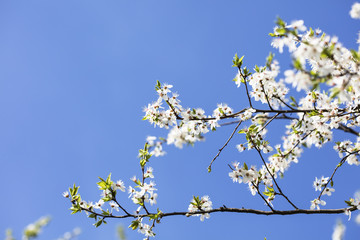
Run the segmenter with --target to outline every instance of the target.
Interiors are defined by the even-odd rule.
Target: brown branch
[[[283,114],[302,113],[310,113],[314,111],[314,109],[297,109],[291,110],[293,109],[287,110],[279,110],[273,109],[275,110],[263,109],[259,109],[251,107],[255,110],[256,113],[278,113]],[[242,113],[248,109],[249,108],[245,108],[235,113],[219,117],[221,118],[219,119],[226,119],[233,118],[237,117],[240,113]],[[334,116],[332,117],[339,116],[343,116],[345,115],[359,113],[358,111],[352,112],[346,112],[346,109],[339,109],[340,114]],[[198,121],[196,120],[205,121],[215,120],[218,118],[213,117],[209,117],[207,118],[190,118],[189,121]],[[330,112],[333,110],[331,109],[317,109],[318,112]],[[176,114],[175,115],[178,121],[179,120],[184,120],[184,119]]]
[[[261,131],[265,129],[265,127],[269,125],[272,121],[278,117],[280,113],[277,113],[277,114],[270,118],[270,120],[263,126],[262,127],[259,131],[258,130],[256,137],[259,133],[260,134]]]
[[[123,211],[128,215],[131,215],[126,211],[127,210],[123,208],[118,202],[114,196],[113,200],[122,210]]]
[[[268,105],[271,110],[274,110],[271,105],[269,101],[268,95],[266,94],[264,86],[262,82],[262,80],[260,80],[260,83],[261,87],[266,99]]]
[[[220,154],[222,151],[227,145],[230,141],[240,125],[241,125],[242,121],[240,120],[230,136],[224,145],[221,147],[216,155],[212,160],[208,167],[208,170],[210,173],[212,164]]]
[[[287,197],[282,191],[280,187],[276,181],[274,176],[269,169],[264,158],[263,157],[261,153],[261,151],[256,145],[254,141],[250,137],[251,142],[258,153],[267,171],[271,177],[277,188],[279,192],[279,194],[283,196],[290,204],[291,205],[296,209],[298,209]]]
[[[176,112],[175,108],[171,105],[173,104],[170,104],[170,103],[167,99],[166,102],[174,113],[174,114],[177,120],[178,118],[178,120],[182,119]]]
[[[347,125],[341,124],[340,124],[338,129],[343,130],[345,132],[347,132],[353,134],[357,136],[359,136],[359,132],[358,132],[351,128],[346,126]]]
[[[298,118],[290,117],[283,114],[284,115],[276,117],[276,119],[291,120],[298,120]],[[220,124],[220,126],[225,126],[235,124],[236,124],[240,121],[230,121],[232,122],[228,122]],[[261,118],[268,119],[270,119],[274,117],[272,116],[261,116]]]
[[[211,213],[220,212],[245,213],[260,215],[286,215],[309,214],[341,214],[348,210],[351,212],[358,210],[356,206],[348,208],[330,209],[310,210],[306,209],[284,210],[265,211],[261,210],[254,209],[238,208],[229,208],[224,206],[219,208],[204,211],[204,210],[196,212],[185,212],[187,211],[179,212],[175,212],[161,213],[161,217],[176,216],[182,215],[183,216],[189,216],[199,214]],[[157,213],[133,215],[122,215],[118,216],[110,215],[104,215],[96,213],[87,209],[81,209],[87,211],[105,219],[106,218],[120,218],[118,219],[127,218],[140,218],[149,217],[149,215],[153,215]]]
[[[273,212],[275,211],[271,205],[270,202],[269,203],[261,193],[259,190],[259,186],[254,184],[254,182],[251,182],[252,184],[256,189],[259,196],[263,199],[265,203],[271,210]]]
[[[352,152],[347,155],[343,158],[341,160],[337,166],[335,168],[330,178],[323,187],[323,188],[320,193],[317,199],[320,200],[321,197],[323,193],[327,187],[328,185],[332,180],[335,174],[338,169],[339,168],[341,167],[348,157],[354,154],[357,154],[360,150],[358,151]]]
[[[240,67],[238,67],[239,73],[241,76],[243,78],[246,90],[246,92],[248,99],[250,107],[252,108],[252,104],[250,95],[249,94],[248,85],[247,87],[246,77],[243,75]]]
[[[288,104],[278,96],[275,97],[280,101],[286,106],[292,110],[297,110]]]

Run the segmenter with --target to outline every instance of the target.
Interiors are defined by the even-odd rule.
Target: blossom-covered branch
[[[154,229],[161,219],[170,216],[199,216],[202,221],[210,217],[212,213],[223,212],[246,213],[264,215],[325,214],[347,214],[360,209],[360,195],[345,201],[346,205],[333,209],[319,209],[327,203],[321,198],[324,194],[331,196],[334,191],[334,175],[343,164],[359,166],[360,138],[359,134],[360,120],[360,51],[345,48],[335,36],[328,36],[319,29],[307,28],[301,19],[288,24],[279,18],[273,32],[269,34],[272,38],[271,45],[282,53],[286,47],[291,54],[293,68],[284,71],[282,79],[279,64],[272,53],[267,57],[264,67],[255,65],[253,72],[244,66],[244,56],[240,57],[236,54],[233,60],[233,66],[238,70],[233,81],[246,97],[248,106],[235,111],[227,104],[221,103],[208,115],[203,108],[183,107],[177,93],[172,92],[173,85],[156,82],[157,100],[144,108],[145,115],[143,119],[156,127],[168,129],[168,135],[162,138],[148,137],[144,148],[139,151],[141,178],[134,177],[130,179],[134,185],[127,188],[129,197],[136,206],[136,210],[127,209],[125,204],[117,200],[118,191],[125,192],[126,188],[123,180],[111,181],[111,175],[97,183],[102,192],[101,199],[95,203],[84,201],[78,191],[79,187],[75,185],[63,194],[70,199],[72,213],[86,212],[89,218],[94,218],[96,228],[105,222],[109,218],[132,218],[130,228],[136,229],[148,239],[155,236]],[[208,171],[212,172],[213,164],[237,133],[242,140],[235,146],[238,152],[254,150],[260,161],[258,165],[249,165],[242,159],[231,164],[228,176],[235,183],[246,184],[252,195],[259,195],[270,210],[238,208],[229,208],[219,203],[213,204],[209,196],[193,196],[187,206],[188,211],[163,213],[159,208],[154,212],[153,206],[158,196],[152,168],[148,164],[151,156],[164,156],[163,144],[172,145],[181,148],[185,145],[193,145],[202,140],[207,133],[233,123],[237,124],[223,146],[218,151],[208,167]],[[341,160],[330,177],[315,178],[313,186],[320,193],[318,197],[310,201],[309,209],[301,209],[294,204],[295,200],[286,195],[280,186],[281,179],[292,165],[298,163],[305,148],[315,147],[320,148],[334,140],[334,148],[338,153]],[[287,119],[284,134],[279,140],[282,144],[273,144],[273,139],[269,140],[266,135],[272,128],[274,121]],[[293,209],[290,210],[277,210],[275,196],[283,197]],[[334,139],[334,130],[343,131],[355,139],[351,140]],[[360,4],[359,11],[352,10],[352,16],[360,15]],[[144,218],[150,220],[150,224],[143,223]],[[110,203],[106,209],[105,202]],[[225,122],[232,118],[232,122]],[[212,205],[222,206],[217,208]]]

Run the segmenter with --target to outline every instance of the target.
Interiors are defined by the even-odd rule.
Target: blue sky
[[[84,199],[98,201],[99,195],[96,184],[98,176],[106,177],[110,171],[115,179],[123,179],[128,187],[132,175],[141,175],[136,155],[148,135],[165,136],[166,132],[142,121],[142,107],[157,98],[153,88],[156,80],[173,84],[184,106],[203,108],[210,113],[218,103],[227,103],[236,110],[247,106],[244,89],[237,89],[232,80],[237,72],[231,67],[233,54],[245,55],[245,64],[251,69],[255,64],[263,65],[271,48],[269,35],[278,15],[287,22],[302,18],[307,26],[318,27],[331,35],[337,35],[342,43],[349,48],[357,48],[356,41],[360,22],[350,18],[349,13],[353,1],[244,1],[158,1],[138,0],[128,1],[64,0],[60,1],[28,0],[11,1],[1,0],[0,6],[0,176],[2,186],[0,232],[4,233],[6,228],[12,228],[18,240],[23,227],[44,215],[51,215],[53,219],[39,239],[55,239],[75,227],[81,227],[83,232],[78,239],[115,239],[115,228],[118,223],[128,227],[129,221],[110,220],[108,225],[95,229],[85,215],[70,215],[69,204],[60,194],[75,182],[79,186]],[[237,153],[233,146],[242,140],[238,135],[216,162],[211,174],[207,174],[206,167],[232,131],[232,127],[224,127],[212,134],[208,134],[206,141],[180,150],[171,146],[166,147],[167,155],[151,161],[159,191],[158,207],[163,211],[186,210],[192,195],[209,195],[215,206],[248,207],[266,209],[260,199],[251,196],[245,186],[234,184],[228,176],[228,163],[245,160],[259,164],[254,153]],[[337,219],[342,219],[347,225],[346,239],[355,239],[360,233],[360,228],[353,221],[347,222],[345,216],[315,216],[265,217],[242,214],[213,214],[209,220],[202,222],[197,218],[174,217],[165,219],[156,227],[157,239],[214,239],[222,237],[244,239],[329,239]],[[329,175],[339,160],[330,144],[321,150],[309,149],[305,152],[300,163],[292,167],[280,183],[283,189],[303,208],[308,208],[316,195],[311,185],[316,176]],[[343,207],[343,196],[351,196],[360,187],[356,182],[360,168],[345,166],[335,180],[335,195],[327,200],[329,208]],[[288,54],[276,54],[283,71],[291,67]],[[127,230],[128,239],[141,239],[141,234]],[[281,131],[273,133],[275,144],[280,142]],[[276,206],[285,210],[286,204],[279,200]],[[273,129],[284,129],[282,122],[275,124]],[[342,140],[353,136],[337,134]],[[128,201],[125,193],[119,200]]]

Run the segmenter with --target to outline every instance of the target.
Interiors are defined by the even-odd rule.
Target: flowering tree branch
[[[307,29],[301,20],[293,22],[289,25],[279,18],[274,32],[269,34],[273,39],[271,45],[283,53],[283,48],[287,47],[292,55],[293,68],[284,72],[285,79],[278,79],[280,68],[273,54],[269,54],[264,67],[255,66],[252,73],[244,64],[244,56],[240,57],[236,54],[233,60],[233,65],[238,70],[234,80],[237,87],[244,85],[248,106],[238,111],[234,110],[225,103],[218,104],[210,115],[200,108],[186,108],[181,105],[177,94],[172,92],[172,85],[157,82],[155,88],[159,98],[144,109],[145,115],[143,119],[158,127],[168,129],[168,136],[163,138],[148,137],[143,149],[139,150],[141,177],[130,178],[134,187],[128,186],[129,199],[138,207],[135,211],[127,209],[124,204],[119,202],[116,197],[119,191],[125,192],[126,188],[124,182],[111,180],[111,175],[97,183],[102,192],[101,199],[95,203],[84,201],[78,191],[79,187],[75,185],[63,194],[71,201],[71,213],[86,212],[89,218],[94,218],[96,228],[105,222],[109,218],[132,218],[130,228],[144,234],[147,239],[155,236],[154,229],[161,219],[171,216],[199,216],[201,221],[209,217],[212,213],[221,212],[245,213],[263,215],[330,214],[350,213],[360,209],[360,194],[344,202],[347,206],[334,209],[319,209],[327,203],[321,198],[325,194],[330,197],[334,191],[333,184],[335,173],[344,164],[359,166],[360,139],[358,129],[360,125],[360,51],[350,50],[342,46],[337,37],[328,36],[320,30]],[[230,136],[211,161],[208,168],[210,174],[214,162],[237,133],[245,140],[235,146],[238,152],[255,150],[256,154],[260,160],[260,165],[248,166],[245,161],[228,164],[231,171],[227,174],[233,182],[247,185],[252,195],[259,195],[270,210],[220,207],[214,208],[209,196],[193,196],[188,206],[188,211],[174,212],[153,211],[151,206],[157,203],[157,191],[152,168],[148,166],[150,158],[164,155],[163,143],[181,148],[185,145],[193,145],[204,138],[204,134],[229,124],[236,124]],[[289,168],[298,162],[304,149],[314,146],[319,148],[333,141],[333,131],[337,129],[357,137],[354,141],[346,140],[335,142],[334,149],[341,159],[330,177],[314,178],[313,187],[320,192],[318,197],[310,201],[310,209],[301,209],[284,193],[279,182]],[[273,128],[273,121],[287,119],[286,130],[280,144],[274,146],[266,138],[267,132]],[[283,197],[294,209],[290,210],[277,210],[275,196]],[[150,219],[150,224],[143,223],[143,219]],[[242,126],[243,122],[248,122],[251,126]],[[105,202],[109,202],[109,208],[104,207]],[[222,122],[231,118],[233,122]],[[121,210],[123,214],[115,214]]]

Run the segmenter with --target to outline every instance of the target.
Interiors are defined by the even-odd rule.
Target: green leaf
[[[360,53],[355,50],[351,49],[350,51],[351,51],[353,57],[356,61],[360,61]]]
[[[286,25],[284,21],[279,17],[277,17],[276,24],[280,27],[286,28],[285,27]]]
[[[314,36],[314,32],[312,28],[310,27],[309,31],[310,31],[309,35],[310,37]]]
[[[330,98],[334,98],[339,94],[341,90],[338,88],[332,88],[331,91],[332,92],[330,96]]]
[[[273,188],[268,186],[265,187],[269,190],[267,191],[274,193],[275,192]]]
[[[102,224],[103,220],[101,220],[97,221],[94,225],[96,227],[98,227]]]
[[[242,129],[237,132],[240,134],[246,133],[244,129]]]
[[[155,90],[160,90],[161,88],[161,84],[158,79],[157,81],[156,79],[156,83]]]
[[[290,98],[295,105],[297,106],[298,105],[295,98],[292,96],[290,96]]]
[[[241,68],[243,61],[244,56],[243,55],[240,59],[236,53],[233,59],[233,67],[236,67]]]
[[[140,162],[141,167],[144,167],[146,164],[146,159],[141,159]]]
[[[272,37],[276,37],[278,36],[274,33],[269,33],[268,35]]]
[[[271,197],[272,195],[273,194],[269,192],[265,192],[264,190],[263,194],[266,196]]]
[[[112,183],[111,178],[111,173],[109,173],[109,174],[106,181],[107,184],[111,184]]]
[[[105,181],[101,180],[103,181],[98,182],[97,185],[98,185],[100,190],[104,190],[107,189],[107,183],[106,185]]]
[[[108,211],[110,210],[103,211],[105,210],[102,210],[102,214],[105,216],[108,216],[112,214]]]
[[[302,70],[303,68],[301,63],[299,59],[295,59],[293,62],[293,64],[294,68],[298,70]]]
[[[284,28],[277,28],[276,31],[280,36],[282,36],[286,34],[286,29]]]
[[[352,202],[350,201],[346,201],[345,199],[345,203],[349,206],[352,206]]]
[[[274,55],[271,51],[266,59],[266,65],[269,69],[270,67],[272,62],[273,62]]]
[[[138,220],[134,220],[134,222],[133,220],[130,226],[128,227],[131,228],[134,230],[136,230],[137,229],[139,225],[139,221]]]
[[[248,167],[244,161],[244,164],[243,165],[245,170],[248,170]]]
[[[334,47],[332,46],[330,47],[325,47],[321,53],[320,56],[322,58],[332,58],[333,56],[333,51]]]

